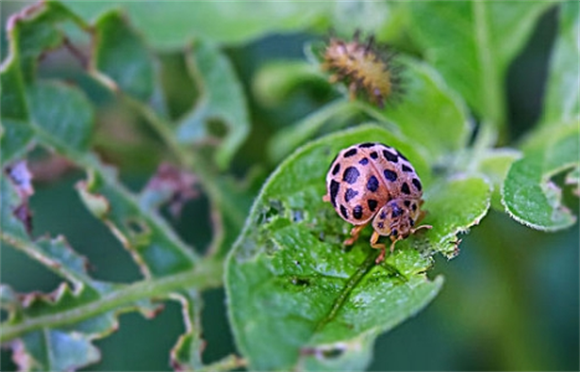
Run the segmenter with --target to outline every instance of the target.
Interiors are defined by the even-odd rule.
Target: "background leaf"
[[[322,128],[326,131],[352,123],[357,114],[364,114],[382,123],[387,128],[414,140],[416,148],[422,153],[423,157],[434,163],[441,161],[452,152],[465,146],[470,128],[464,105],[460,98],[445,83],[437,72],[425,64],[410,58],[400,57],[396,62],[402,72],[398,73],[402,92],[395,94],[387,103],[385,109],[378,109],[366,101],[346,102],[338,99],[291,126],[284,128],[275,134],[269,146],[271,156],[278,161],[302,143],[320,133]]]
[[[95,35],[97,42],[93,54],[95,69],[106,75],[116,83],[123,92],[140,100],[147,101],[153,92],[154,84],[154,69],[152,57],[142,41],[130,28],[119,12],[114,11],[105,14],[96,21],[95,28]]]
[[[543,115],[541,122],[545,125],[553,123],[570,121],[580,114],[580,88],[577,83],[580,79],[580,73],[578,67],[578,57],[580,53],[580,26],[579,3],[572,1],[564,1],[559,11],[560,21],[559,31],[551,57],[547,91]]]
[[[149,2],[146,7],[139,3],[125,2],[90,3],[80,3],[72,1],[64,1],[67,6],[87,20],[92,19],[114,7],[121,7],[129,14],[135,26],[153,47],[166,50],[180,48],[197,38],[214,41],[218,43],[239,44],[253,40],[263,35],[267,32],[287,32],[292,30],[301,29],[316,22],[324,12],[333,7],[332,3],[315,3],[305,7],[298,2],[270,3],[264,3],[259,7],[249,7],[245,2],[225,3],[202,2],[196,3],[161,3]],[[171,20],[171,25],[166,24],[166,20]]]
[[[223,169],[229,162],[247,135],[250,127],[245,98],[241,86],[229,61],[215,46],[208,43],[198,42],[190,58],[190,66],[201,87],[202,94],[195,108],[181,120],[176,130],[176,136],[179,142],[186,144],[197,143],[210,137],[215,137],[219,140],[223,140],[223,144],[219,148],[215,156],[216,163]],[[212,125],[214,129],[212,134]]]
[[[476,115],[497,128],[503,127],[506,123],[505,93],[503,88],[505,83],[505,75],[508,67],[529,37],[533,27],[538,18],[553,2],[549,1],[518,3],[469,1],[451,3],[435,2],[413,2],[408,4],[411,17],[412,27],[410,31],[413,39],[419,46],[427,60],[440,72],[447,83],[463,96]],[[448,58],[452,55],[461,56],[454,58]]]
[[[533,228],[548,231],[553,231],[569,227],[577,220],[561,203],[561,191],[550,179],[559,173],[577,167],[580,163],[580,150],[578,140],[580,136],[580,123],[576,121],[565,125],[553,126],[542,132],[544,135],[541,139],[541,146],[531,147],[523,158],[513,163],[504,182],[502,193],[502,201],[509,214],[517,221]]]

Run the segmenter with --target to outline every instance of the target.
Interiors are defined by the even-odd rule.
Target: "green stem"
[[[111,310],[145,299],[156,298],[167,298],[168,294],[180,289],[194,287],[199,290],[218,287],[222,284],[222,263],[216,260],[206,259],[200,262],[193,270],[168,276],[138,282],[106,294],[96,301],[62,312],[26,319],[21,323],[3,326],[0,336],[0,343],[9,341],[29,332],[45,328],[56,328],[74,324]]]
[[[502,74],[498,71],[496,63],[498,56],[493,54],[496,49],[491,45],[490,34],[488,27],[488,17],[487,10],[488,4],[481,1],[472,1],[472,7],[475,30],[475,35],[478,47],[477,50],[477,55],[481,68],[480,83],[482,94],[481,98],[484,102],[485,117],[490,118],[490,124],[499,131],[500,141],[505,140],[505,123],[506,125],[505,111]]]

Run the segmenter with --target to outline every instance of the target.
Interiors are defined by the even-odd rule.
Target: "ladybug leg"
[[[344,244],[347,245],[351,245],[355,243],[359,236],[360,232],[366,225],[359,225],[352,228],[350,234],[351,232],[351,237],[344,241]]]
[[[375,248],[376,249],[381,249],[381,253],[380,254],[375,261],[376,265],[377,264],[381,263],[384,259],[386,252],[386,245],[381,243],[377,243],[378,240],[380,236],[375,230],[372,235],[370,239],[371,247]]]
[[[330,196],[327,194],[329,193],[325,194],[322,198],[323,201],[326,202],[330,202]]]

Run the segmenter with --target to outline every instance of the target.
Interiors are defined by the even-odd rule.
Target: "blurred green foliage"
[[[252,368],[411,370],[579,370],[578,170],[578,87],[570,83],[578,80],[578,4],[574,2],[416,2],[405,5],[386,2],[246,3],[63,2],[35,5],[24,13],[25,2],[2,2],[2,223],[1,280],[17,293],[52,292],[65,280],[79,298],[49,306],[22,308],[5,285],[2,290],[2,334],[44,313],[57,313],[95,303],[110,293],[132,293],[131,283],[152,284],[157,289],[135,302],[115,303],[87,322],[39,325],[48,339],[63,342],[38,341],[36,329],[18,335],[22,354],[31,356],[30,369],[137,370],[169,370],[174,367],[226,369],[241,366],[234,354],[247,358]],[[356,290],[375,299],[368,313],[344,305],[356,326],[342,331],[337,323],[311,339],[295,323],[278,317],[287,309],[300,313],[314,303],[328,310],[335,295],[321,284],[324,293],[295,297],[277,280],[256,297],[248,296],[266,275],[293,275],[289,256],[314,250],[331,270],[339,269],[339,236],[331,248],[308,242],[308,229],[277,210],[266,228],[253,223],[275,198],[300,211],[304,220],[320,215],[321,227],[346,232],[346,225],[316,198],[323,194],[324,169],[337,149],[361,136],[361,141],[377,136],[409,153],[427,188],[426,197],[434,230],[425,238],[406,241],[387,262],[411,277],[437,289],[425,297],[412,289],[400,296],[382,287],[399,279],[368,269],[383,281],[362,281]],[[348,38],[357,27],[400,50],[407,90],[398,104],[379,110],[363,100],[346,101],[344,91],[330,86],[319,69],[316,48],[329,28]],[[90,262],[85,273],[77,254],[68,255],[62,241],[32,240],[11,212],[18,199],[8,182],[6,167],[27,156],[36,191],[28,201],[32,214],[32,237],[64,235],[71,248]],[[172,189],[149,187],[158,164],[169,161],[193,173],[198,196],[186,202],[178,218],[172,213]],[[362,345],[352,354],[327,348],[321,357],[295,355],[331,342],[354,339]],[[492,210],[469,234],[462,234],[461,253],[450,262],[434,251],[453,256],[453,244],[442,244],[483,216],[489,202]],[[350,274],[369,255],[367,239],[362,239],[349,253],[355,265],[343,268]],[[377,295],[392,300],[413,298],[417,303],[382,313]],[[218,269],[245,224],[228,263],[227,304]],[[381,127],[358,127],[311,143],[293,155],[288,154],[313,139],[365,121]],[[488,188],[455,189],[458,176],[488,184]],[[10,351],[3,349],[1,370],[15,370]],[[284,254],[268,252],[269,238],[280,242]],[[440,291],[435,301],[417,316],[389,330],[426,305]],[[415,248],[424,244],[430,254],[419,257]],[[82,346],[79,359],[63,357]],[[42,350],[53,350],[52,359],[41,360]],[[261,307],[260,297],[280,306]],[[69,345],[62,354],[50,345]],[[182,284],[163,287],[165,278]],[[294,193],[295,187],[309,184],[311,188]],[[55,270],[50,260],[67,263]],[[253,321],[255,335],[244,327]],[[264,178],[286,159],[270,179]],[[119,174],[102,165],[112,163]],[[451,196],[464,197],[457,205]]]

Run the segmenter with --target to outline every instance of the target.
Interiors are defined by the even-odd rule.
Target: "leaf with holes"
[[[14,211],[19,209],[26,201],[22,196],[21,188],[15,187],[13,176],[0,178],[0,197],[2,201],[0,235],[2,242],[16,248],[44,265],[65,280],[54,292],[48,294],[34,293],[18,295],[8,286],[3,285],[1,291],[2,305],[8,312],[8,319],[1,324],[3,329],[1,341],[13,340],[10,344],[14,352],[13,359],[22,370],[42,371],[47,370],[73,370],[95,362],[100,359],[100,353],[92,344],[93,340],[107,336],[117,328],[117,313],[138,310],[151,318],[158,310],[148,300],[128,301],[121,304],[101,305],[111,296],[126,285],[115,285],[94,280],[89,276],[86,267],[88,262],[73,250],[63,237],[32,239],[28,234],[26,225]],[[98,311],[94,312],[96,306]]]
[[[222,168],[226,167],[247,135],[250,127],[249,118],[245,99],[240,82],[236,76],[234,70],[226,56],[213,45],[206,42],[198,42],[195,46],[195,50],[190,56],[190,68],[201,86],[201,97],[195,108],[180,121],[175,134],[179,142],[184,144],[199,143],[213,137],[223,142],[215,154],[215,161]]]
[[[105,75],[115,83],[121,91],[137,99],[147,102],[153,92],[155,82],[153,60],[151,53],[147,50],[143,42],[129,26],[127,21],[116,10],[102,15],[95,23],[95,37],[96,43],[92,57],[95,70]]]
[[[239,349],[248,359],[250,368],[260,370],[279,370],[362,369],[369,363],[375,338],[420,311],[436,296],[443,282],[442,276],[431,280],[425,274],[431,265],[431,254],[435,252],[453,252],[457,244],[455,235],[476,223],[484,216],[489,206],[490,186],[480,178],[448,180],[433,178],[425,161],[410,142],[373,125],[337,133],[304,146],[283,162],[267,181],[255,202],[245,227],[228,258],[226,272],[226,288],[230,306],[229,315]],[[398,148],[415,166],[424,183],[428,223],[434,225],[432,230],[424,231],[398,243],[395,252],[381,265],[374,264],[379,251],[370,248],[369,239],[370,229],[365,229],[360,240],[350,249],[344,249],[341,244],[351,227],[337,215],[330,204],[322,201],[325,190],[325,177],[329,165],[338,151],[352,144],[368,141],[379,141]]]

